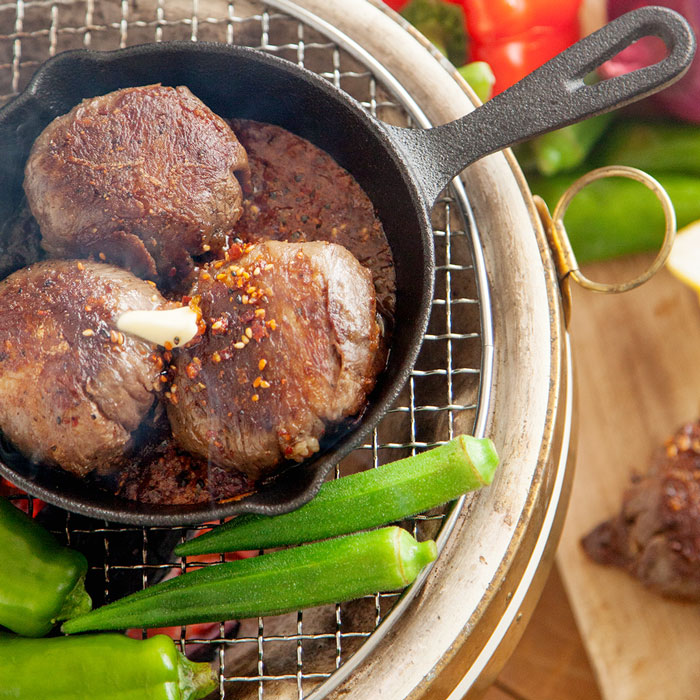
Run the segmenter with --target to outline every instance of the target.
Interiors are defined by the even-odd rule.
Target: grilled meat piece
[[[221,468],[211,464],[205,459],[193,456],[178,448],[169,438],[156,444],[147,445],[144,449],[140,450],[137,458],[118,474],[117,495],[144,503],[185,505],[241,498],[253,491],[253,485],[247,477],[239,471]]]
[[[319,242],[298,244],[272,241],[248,246],[240,259],[208,266],[202,270],[191,294],[199,303],[207,328],[199,343],[175,352],[176,377],[167,410],[175,438],[184,448],[220,466],[239,469],[255,480],[285,458],[301,461],[319,450],[319,441],[327,425],[355,415],[362,409],[384,359],[379,349],[380,334],[375,314],[375,294],[370,273],[342,246]]]
[[[24,186],[29,205],[41,228],[43,247],[51,257],[98,257],[133,271],[138,276],[155,279],[158,275],[164,288],[175,286],[193,270],[192,256],[223,250],[227,235],[242,212],[242,190],[236,175],[247,177],[247,155],[226,122],[214,114],[185,87],[172,88],[154,85],[124,89],[84,101],[69,113],[54,120],[35,141],[26,166]]]
[[[285,240],[293,242],[327,241],[344,246],[366,267],[372,271],[376,292],[378,310],[389,322],[394,317],[396,284],[393,257],[384,230],[371,201],[355,179],[326,153],[308,141],[278,126],[247,120],[231,120],[232,127],[248,154],[251,179],[251,193],[244,203],[244,211],[236,227],[236,235],[249,243],[264,240]]]
[[[700,601],[700,421],[685,425],[669,439],[654,457],[649,471],[645,476],[635,478],[632,485],[624,494],[621,512],[611,519],[600,524],[582,540],[583,548],[590,557],[599,563],[617,566],[627,570],[649,588],[665,596],[693,601]]]
[[[24,455],[37,462],[54,464],[81,476],[96,468],[107,469],[119,462],[130,442],[131,435],[153,404],[162,363],[153,346],[138,339],[124,336],[116,331],[116,320],[125,310],[158,308],[166,301],[151,285],[116,267],[91,262],[53,260],[41,262],[19,270],[0,282],[0,427],[5,435]]]

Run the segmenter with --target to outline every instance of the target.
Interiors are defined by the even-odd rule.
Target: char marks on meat
[[[306,140],[278,126],[246,120],[231,120],[232,127],[248,153],[252,192],[244,203],[244,211],[236,227],[236,234],[248,243],[269,239],[295,242],[324,241],[343,245],[366,267],[372,271],[376,294],[378,311],[388,320],[393,319],[396,286],[393,256],[381,223],[369,198],[354,178],[326,153]]]
[[[654,457],[647,475],[634,478],[632,485],[624,494],[621,512],[611,519],[600,524],[582,540],[583,548],[591,558],[600,563],[617,566],[627,570],[649,588],[665,596],[700,602],[700,421],[685,425],[667,441]]]
[[[291,243],[272,241],[250,246],[239,259],[204,267],[192,291],[208,327],[198,343],[175,352],[176,374],[167,409],[174,436],[182,447],[220,466],[239,469],[254,479],[271,470],[285,458],[300,461],[316,452],[327,425],[360,413],[385,359],[379,349],[380,339],[371,274],[342,246],[319,242]]]
[[[99,263],[53,260],[38,263],[18,271],[0,282],[0,428],[21,452],[34,461],[56,465],[82,476],[96,468],[107,469],[119,463],[130,443],[131,436],[153,404],[162,362],[151,345],[133,337],[126,337],[116,331],[116,318],[127,309],[156,309],[166,301],[152,286],[124,270]]]
[[[193,270],[192,256],[223,250],[227,237],[242,211],[242,191],[237,175],[247,178],[247,155],[226,122],[212,112],[185,87],[172,88],[156,85],[124,89],[86,100],[65,115],[54,120],[36,140],[27,163],[24,187],[30,207],[40,226],[43,247],[51,257],[97,257],[126,268],[143,277],[159,279],[164,290],[179,283]]]

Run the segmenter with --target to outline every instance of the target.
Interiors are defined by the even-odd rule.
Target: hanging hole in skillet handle
[[[425,201],[431,206],[445,186],[467,166],[485,156],[534,137],[624,106],[660,91],[682,77],[690,66],[696,50],[696,40],[689,23],[678,13],[666,7],[648,6],[627,13],[580,40],[504,91],[460,119],[427,130],[384,127],[408,155],[423,186]],[[649,36],[661,38],[666,48],[666,56],[653,64],[591,84],[585,81],[592,72],[640,39]]]
[[[555,259],[564,306],[566,325],[570,318],[571,301],[569,283],[572,280],[585,289],[602,293],[622,293],[633,289],[645,283],[664,265],[671,251],[676,234],[676,217],[673,205],[666,191],[656,179],[641,170],[626,166],[606,166],[589,172],[575,181],[563,194],[550,217],[542,198],[536,197],[536,204],[545,224],[551,249]],[[640,183],[649,189],[659,201],[663,210],[665,221],[665,226],[662,244],[655,258],[645,270],[631,280],[610,283],[593,281],[581,272],[576,257],[565,228],[564,219],[567,209],[578,193],[593,182],[610,177],[621,177],[631,179]],[[613,230],[609,235],[616,235]]]

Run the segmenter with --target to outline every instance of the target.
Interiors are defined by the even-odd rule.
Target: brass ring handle
[[[552,216],[552,225],[557,247],[560,253],[564,276],[569,276],[581,286],[594,291],[608,293],[620,293],[636,288],[648,280],[662,267],[669,255],[676,235],[676,219],[674,207],[667,193],[657,180],[641,170],[626,166],[606,166],[587,173],[574,182],[566,191],[557,204]],[[601,283],[591,280],[581,272],[564,226],[563,220],[567,209],[573,199],[581,190],[594,181],[608,177],[624,177],[638,181],[652,191],[659,200],[663,209],[666,223],[663,243],[657,255],[649,267],[637,277],[629,281],[620,283]]]

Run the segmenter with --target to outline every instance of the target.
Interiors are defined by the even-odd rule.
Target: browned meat
[[[139,457],[120,473],[117,494],[126,498],[144,503],[192,504],[226,500],[237,500],[253,492],[253,484],[242,472],[210,465],[206,459],[194,457],[180,450],[169,439],[140,451]]]
[[[177,372],[167,409],[175,438],[184,448],[221,466],[237,468],[255,479],[278,464],[284,458],[302,460],[317,451],[326,425],[359,413],[384,361],[379,351],[379,331],[375,316],[375,297],[370,273],[342,246],[319,242],[298,244],[272,241],[250,246],[241,259],[207,266],[200,274],[191,295],[198,300],[207,329],[199,343],[175,354]]]
[[[700,422],[686,424],[669,439],[653,460],[649,472],[643,477],[634,479],[632,486],[624,493],[621,513],[597,527],[581,541],[585,550],[596,562],[623,567],[648,587],[665,596],[700,602]]]
[[[30,207],[40,226],[45,250],[52,257],[98,257],[131,270],[137,275],[154,279],[158,274],[166,289],[191,273],[193,255],[222,250],[228,234],[241,213],[242,193],[236,174],[247,175],[247,155],[228,125],[212,112],[185,87],[172,88],[154,85],[124,89],[84,101],[67,114],[54,120],[36,140],[27,163],[24,184]]]
[[[277,126],[245,120],[234,120],[230,123],[248,154],[251,175],[252,193],[244,203],[244,212],[236,226],[236,234],[248,243],[272,239],[296,242],[313,241],[327,241],[343,245],[366,267],[371,270],[375,284],[378,310],[389,320],[393,318],[396,284],[392,253],[382,226],[368,197],[351,175],[337,164],[329,155],[309,142]]]
[[[81,476],[98,467],[107,469],[121,458],[130,441],[131,435],[153,404],[162,361],[148,343],[116,333],[116,318],[126,310],[158,308],[165,300],[152,286],[121,269],[99,263],[55,260],[37,263],[14,273],[0,283],[0,427],[9,440],[23,453],[34,461],[55,464]]]

